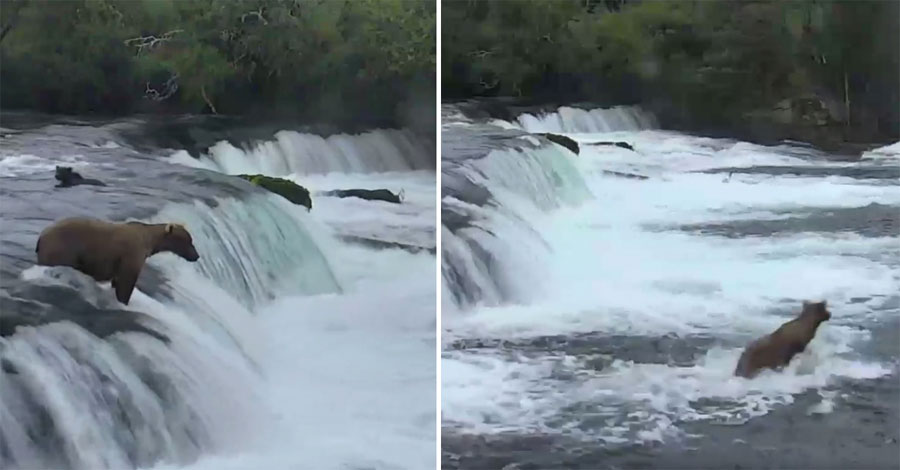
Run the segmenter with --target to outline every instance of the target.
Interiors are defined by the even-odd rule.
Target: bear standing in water
[[[89,275],[99,282],[110,281],[115,290],[117,299],[124,304],[128,304],[139,275],[147,257],[160,252],[171,252],[191,262],[197,261],[199,256],[193,244],[191,236],[183,225],[175,224],[147,224],[136,222],[117,224],[89,218],[76,217],[59,221],[43,230],[39,237],[35,248],[39,265],[50,266],[69,266]]]
[[[821,323],[830,319],[831,315],[827,308],[825,301],[812,303],[804,301],[801,314],[796,318],[783,324],[774,332],[751,343],[741,355],[734,373],[737,377],[754,378],[763,368],[779,369],[787,365],[796,354],[803,352],[808,344],[814,337],[818,327]]]

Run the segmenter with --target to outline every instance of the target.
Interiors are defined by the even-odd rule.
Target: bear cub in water
[[[68,266],[92,277],[99,282],[110,281],[119,301],[124,304],[128,304],[139,275],[148,257],[160,252],[171,252],[190,262],[198,261],[199,256],[193,244],[191,234],[180,224],[147,224],[139,222],[112,223],[90,218],[75,217],[58,221],[41,232],[35,249],[39,266]]]
[[[70,167],[56,166],[55,171],[55,179],[60,182],[54,187],[59,188],[64,188],[79,185],[83,185],[106,186],[106,184],[98,180],[85,178]]]
[[[814,337],[818,327],[821,323],[830,319],[831,315],[825,301],[817,302],[810,302],[804,301],[802,311],[798,317],[781,325],[776,331],[749,344],[740,357],[734,375],[747,378],[753,378],[763,369],[768,368],[777,370],[787,365],[795,355],[803,352],[808,344]]]

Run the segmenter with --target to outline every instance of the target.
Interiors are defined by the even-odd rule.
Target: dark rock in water
[[[631,179],[646,180],[650,178],[643,175],[624,172],[613,171],[609,170],[605,170],[601,173],[608,175],[614,176]]]
[[[13,335],[19,327],[35,327],[47,324],[66,321],[76,324],[98,337],[103,338],[119,332],[135,332],[147,334],[164,342],[170,341],[167,336],[151,328],[153,319],[145,314],[119,308],[113,294],[105,291],[89,277],[69,268],[53,268],[56,279],[65,282],[62,284],[43,282],[19,282],[0,294],[0,336],[5,337]]]
[[[547,139],[568,149],[577,155],[579,154],[580,148],[577,142],[569,137],[557,134],[547,133],[539,133],[538,135],[546,138]]]
[[[10,374],[14,374],[12,375],[18,374],[18,369],[13,362],[6,358],[2,358],[0,361],[0,369],[5,373]]]
[[[349,197],[355,197],[367,200],[379,200],[397,204],[402,203],[401,196],[386,189],[369,190],[365,189],[349,189],[345,190],[339,190],[327,191],[322,194],[344,198]]]
[[[304,206],[311,211],[312,203],[309,191],[305,188],[289,180],[276,177],[271,177],[259,174],[253,175],[242,174],[237,176],[265,189],[269,191],[280,195],[295,204]]]
[[[432,254],[436,254],[436,248],[432,247],[427,247],[394,241],[390,241],[351,235],[343,235],[339,237],[348,243],[352,243],[376,249],[400,249],[414,254],[419,252],[426,251]]]
[[[618,142],[592,142],[587,145],[606,146],[614,146],[628,150],[635,151],[632,145],[626,142],[616,141]]]
[[[107,186],[102,182],[95,179],[88,179],[84,178],[70,167],[56,166],[55,173],[55,178],[60,182],[54,187],[61,188],[82,185]]]

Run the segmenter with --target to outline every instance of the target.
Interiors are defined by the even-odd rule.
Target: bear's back
[[[111,276],[116,259],[124,247],[120,225],[85,217],[70,217],[56,222],[42,231],[35,248],[38,264],[50,266],[63,265],[75,268],[99,280],[106,280]]]

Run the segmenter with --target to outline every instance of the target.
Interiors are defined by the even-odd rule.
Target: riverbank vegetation
[[[433,103],[435,80],[436,19],[434,1],[408,0],[75,0],[60,1],[3,0],[0,14],[0,98],[4,109],[26,109],[65,114],[125,114],[139,112],[206,113],[298,117],[320,122],[370,120],[374,125],[397,123],[420,94]]]
[[[640,104],[655,112],[667,127],[762,138],[797,138],[826,146],[848,141],[897,140],[900,127],[900,24],[900,1],[798,1],[739,1],[535,0],[504,1],[468,0],[442,2],[443,40],[442,86],[444,98],[507,96],[538,103],[589,101],[603,105]]]

